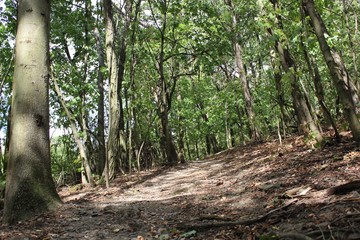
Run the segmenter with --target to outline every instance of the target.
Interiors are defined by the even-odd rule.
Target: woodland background
[[[200,1],[176,0],[70,1],[52,1],[51,30],[51,77],[50,96],[52,133],[51,146],[52,172],[57,185],[78,182],[94,184],[103,181],[104,170],[107,165],[110,180],[116,175],[147,169],[164,164],[169,165],[201,158],[238,145],[275,138],[282,140],[292,134],[304,134],[308,143],[314,147],[324,146],[328,142],[340,137],[338,131],[350,128],[340,100],[310,19],[302,8],[307,1],[223,0],[204,0]],[[350,0],[316,0],[314,6],[323,21],[324,35],[329,48],[340,55],[349,84],[358,90],[359,80],[358,64],[359,46],[358,16],[360,9],[359,2]],[[0,129],[4,134],[0,167],[0,176],[4,185],[7,161],[9,118],[11,99],[17,7],[15,1],[5,0],[0,10]],[[300,113],[297,102],[306,105],[307,114]],[[326,140],[323,132],[331,128],[331,138]]]

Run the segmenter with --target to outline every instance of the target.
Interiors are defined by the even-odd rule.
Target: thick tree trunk
[[[305,12],[310,18],[321,49],[323,54],[335,87],[342,104],[343,108],[344,116],[348,123],[352,132],[353,136],[356,141],[360,142],[360,122],[357,113],[356,105],[359,102],[354,102],[355,97],[357,94],[350,79],[344,64],[339,54],[335,48],[330,48],[326,40],[325,35],[327,31],[321,16],[317,13],[315,9],[313,0],[302,0],[302,5]]]
[[[61,203],[60,199],[56,191],[51,172],[49,129],[49,38],[50,12],[50,1],[44,0],[33,1],[29,0],[19,1],[18,10],[18,22],[16,40],[16,51],[13,87],[9,160],[7,175],[4,214],[4,222],[11,224],[57,206]]]

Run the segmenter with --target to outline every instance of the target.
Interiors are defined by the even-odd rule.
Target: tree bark
[[[165,71],[164,67],[165,59],[165,48],[167,27],[167,15],[169,0],[164,0],[163,3],[162,20],[160,25],[156,24],[160,35],[160,45],[158,54],[155,60],[155,65],[158,75],[158,82],[157,86],[158,90],[155,94],[158,109],[157,110],[160,121],[160,145],[164,154],[165,152],[166,162],[167,164],[174,165],[178,163],[179,161],[175,145],[172,138],[171,130],[169,124],[169,112],[171,108],[172,99],[173,95],[173,91],[176,86],[176,78],[172,79],[173,81],[171,86],[169,82],[165,76]],[[155,18],[154,12],[152,12],[153,17]],[[149,3],[151,5],[150,0]]]
[[[274,54],[271,53],[271,62],[274,74],[274,77],[276,92],[277,101],[280,109],[280,114],[281,122],[283,133],[282,133],[284,138],[286,137],[286,133],[289,122],[289,117],[286,110],[286,104],[285,95],[282,84],[282,73],[280,67],[277,63],[276,63]]]
[[[354,35],[358,34],[355,32],[357,31],[356,28],[354,33],[351,32],[351,30],[350,23],[348,14],[348,8],[346,5],[346,1],[344,0],[342,0],[343,6],[343,12],[345,20],[345,22],[348,34],[348,38],[350,49],[350,53],[352,57],[354,71],[353,72],[354,82],[356,86],[358,96],[360,94],[359,90],[360,86],[360,84],[358,76],[357,55],[352,35],[354,34]],[[355,14],[355,20],[357,17],[356,12]],[[357,3],[354,4],[357,5]],[[348,3],[351,4],[353,3]]]
[[[120,131],[121,131],[120,124],[121,111],[119,99],[120,99],[119,92],[119,84],[118,80],[119,76],[119,67],[117,63],[117,55],[115,47],[115,25],[113,17],[112,4],[112,0],[103,0],[105,19],[105,23],[106,27],[105,32],[105,39],[106,55],[107,65],[109,76],[109,134],[107,143],[107,147],[108,155],[107,153],[108,169],[109,173],[108,174],[110,179],[114,178],[116,170],[121,160]]]
[[[318,127],[315,122],[304,96],[299,85],[297,77],[297,71],[294,59],[293,59],[287,46],[284,47],[280,41],[276,39],[275,44],[275,49],[279,56],[281,64],[289,79],[291,83],[292,89],[292,97],[293,105],[298,121],[298,128],[300,133],[308,137],[314,137],[318,143],[322,143],[323,139],[322,135]],[[279,8],[277,0],[270,0],[274,7],[275,11]],[[277,22],[280,28],[282,28],[282,24],[279,15],[277,15]],[[268,32],[273,35],[272,29],[268,29]]]
[[[102,175],[105,168],[106,158],[105,135],[105,116],[104,93],[104,78],[102,70],[105,66],[104,57],[103,47],[98,28],[95,28],[94,31],[96,42],[98,57],[98,76],[97,83],[99,95],[97,104],[98,108],[98,116],[97,114],[98,120],[97,132],[98,148],[98,152],[97,173],[98,175]]]
[[[54,85],[54,89],[65,112],[69,120],[74,139],[79,149],[81,161],[82,161],[82,166],[84,167],[86,178],[85,182],[84,182],[82,178],[82,183],[88,183],[93,187],[95,186],[95,183],[93,179],[89,161],[87,152],[84,143],[83,139],[81,139],[79,132],[76,127],[75,121],[73,116],[69,109],[67,108],[65,100],[57,83],[56,77],[52,77]]]
[[[256,121],[256,115],[255,115],[253,99],[250,90],[248,80],[246,76],[246,72],[244,66],[242,54],[242,49],[239,43],[240,37],[237,30],[236,30],[238,22],[238,17],[233,8],[232,0],[226,0],[227,5],[230,7],[233,15],[232,18],[232,31],[234,32],[234,36],[232,40],[232,44],[234,52],[237,71],[240,81],[242,89],[243,96],[245,104],[246,113],[248,118],[250,134],[251,140],[257,140],[260,136],[260,132],[257,126]]]
[[[51,172],[49,129],[49,42],[50,16],[50,1],[46,0],[33,1],[29,0],[19,1],[18,10],[18,22],[16,38],[15,68],[14,73],[10,138],[10,147],[5,198],[4,217],[4,222],[11,224],[34,215],[55,207],[62,203],[56,191]]]
[[[315,59],[308,52],[304,43],[304,40],[302,36],[301,43],[304,55],[305,61],[306,61],[310,76],[313,80],[315,88],[315,94],[318,100],[326,125],[332,127],[334,131],[336,140],[340,142],[340,137],[335,121],[325,103],[325,95],[322,82],[321,76]],[[303,11],[301,11],[302,19],[303,24],[305,19],[304,16]]]
[[[313,0],[302,0],[302,6],[306,15],[310,16],[311,23],[316,35],[322,52],[329,70],[332,79],[338,95],[342,104],[343,108],[344,117],[348,123],[354,138],[357,142],[360,142],[360,123],[357,114],[357,109],[356,105],[359,102],[355,102],[354,99],[357,94],[350,79],[344,64],[339,54],[335,48],[330,48],[327,42],[325,35],[327,31],[323,21],[321,17],[317,12],[315,8]]]

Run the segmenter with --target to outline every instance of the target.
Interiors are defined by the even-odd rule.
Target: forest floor
[[[314,149],[305,144],[302,137],[289,138],[280,146],[277,140],[233,148],[204,159],[175,167],[158,169],[120,177],[111,183],[110,190],[100,185],[94,189],[85,188],[72,192],[68,186],[58,190],[64,204],[58,209],[12,226],[4,226],[0,217],[0,239],[132,239],[136,240],[153,239],[264,239],[360,239],[360,172],[360,149],[346,134],[341,143],[328,145],[321,149]],[[342,184],[352,182],[346,186]]]

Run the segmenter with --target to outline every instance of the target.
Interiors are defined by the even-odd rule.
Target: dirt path
[[[120,177],[113,182],[109,191],[99,186],[95,189],[82,189],[70,194],[69,188],[64,188],[59,192],[65,204],[56,211],[39,216],[11,227],[0,225],[0,239],[164,239],[254,239],[265,234],[293,232],[311,235],[336,236],[335,239],[360,239],[360,195],[356,190],[341,196],[327,195],[327,188],[360,178],[360,149],[353,143],[349,141],[318,150],[314,150],[304,145],[301,138],[293,138],[281,147],[275,142],[235,148],[203,160],[172,168],[150,171],[136,175]]]

